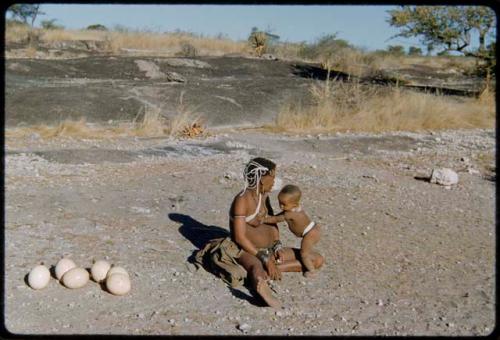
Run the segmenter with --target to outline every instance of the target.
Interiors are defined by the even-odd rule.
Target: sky
[[[35,26],[39,26],[42,20],[56,19],[55,23],[69,29],[81,29],[93,24],[102,24],[111,29],[118,25],[134,30],[147,30],[158,32],[181,30],[208,36],[215,36],[221,33],[232,40],[246,40],[253,26],[280,36],[280,41],[297,42],[303,41],[313,42],[323,35],[336,33],[339,39],[344,39],[355,46],[369,50],[384,49],[389,45],[415,46],[422,47],[417,39],[396,38],[389,39],[399,31],[387,23],[388,10],[398,8],[394,6],[340,5],[153,5],[65,4],[41,4],[41,10],[46,14],[36,19]]]

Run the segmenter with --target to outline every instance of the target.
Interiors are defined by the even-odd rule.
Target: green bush
[[[90,25],[85,29],[88,30],[93,30],[104,31],[108,31],[108,28],[106,26],[99,24],[92,24],[94,25]]]
[[[64,29],[64,26],[56,24],[57,19],[51,19],[49,20],[45,20],[41,21],[41,25],[43,29],[51,30],[58,29]]]
[[[300,47],[298,52],[298,56],[305,59],[312,59],[312,60],[327,56],[331,56],[342,50],[347,49],[355,49],[349,42],[343,39],[338,39],[336,34],[327,34],[317,39],[316,43],[308,44],[304,42],[300,43]]]
[[[389,45],[387,48],[387,52],[392,55],[397,56],[403,56],[405,55],[405,51],[403,46],[399,45]]]
[[[410,46],[409,48],[408,55],[413,56],[421,56],[422,54],[422,50],[423,49],[412,46]]]

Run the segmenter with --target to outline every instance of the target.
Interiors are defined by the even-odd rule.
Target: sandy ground
[[[5,325],[11,333],[28,334],[294,335],[488,335],[495,327],[495,136],[493,130],[479,130],[414,134],[404,133],[381,135],[282,135],[246,130],[228,131],[197,140],[145,139],[82,140],[67,138],[44,140],[35,135],[25,138],[7,138],[5,165]],[[228,233],[228,205],[242,187],[241,172],[245,163],[256,155],[272,158],[278,165],[278,175],[285,183],[295,183],[303,189],[303,207],[323,226],[323,236],[317,248],[326,258],[326,265],[315,279],[307,280],[299,273],[285,273],[282,281],[272,283],[286,308],[278,310],[267,308],[245,288],[231,289],[218,278],[203,269],[196,271],[187,259],[207,240]],[[52,278],[46,289],[36,291],[27,286],[25,278],[30,269],[41,261],[52,267],[62,255],[70,256],[79,266],[90,267],[93,259],[104,259],[128,269],[132,282],[132,291],[124,297],[113,296],[92,280],[82,289],[69,290]],[[422,179],[437,167],[449,167],[459,174],[459,183],[449,189]],[[281,224],[281,238],[286,246],[298,246],[301,242]],[[275,191],[271,202],[277,210]]]

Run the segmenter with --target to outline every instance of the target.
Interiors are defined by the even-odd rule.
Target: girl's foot
[[[315,271],[307,271],[303,273],[304,277],[309,278],[315,278],[317,276],[317,272]]]
[[[256,279],[258,280],[256,288],[257,292],[268,305],[274,308],[280,308],[281,304],[279,300],[274,297],[271,290],[268,285],[265,279],[261,278]]]

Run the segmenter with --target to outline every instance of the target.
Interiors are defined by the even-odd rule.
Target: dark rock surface
[[[5,115],[7,127],[22,124],[57,123],[65,119],[78,119],[84,117],[88,122],[130,121],[139,115],[144,106],[161,107],[163,115],[170,117],[177,115],[180,101],[193,112],[204,117],[206,126],[254,126],[272,122],[283,104],[289,100],[300,101],[306,105],[309,101],[309,88],[312,82],[326,80],[326,72],[317,65],[289,61],[236,57],[205,57],[193,58],[110,56],[94,54],[82,58],[62,59],[23,59],[7,58],[5,65]],[[394,85],[394,79],[401,79],[400,86],[431,92],[456,95],[476,95],[481,87],[481,79],[454,73],[446,74],[433,68],[414,65],[405,69],[384,71],[382,76],[370,79],[360,79],[362,83],[378,86]],[[339,81],[355,80],[340,72],[332,72],[331,77]]]

